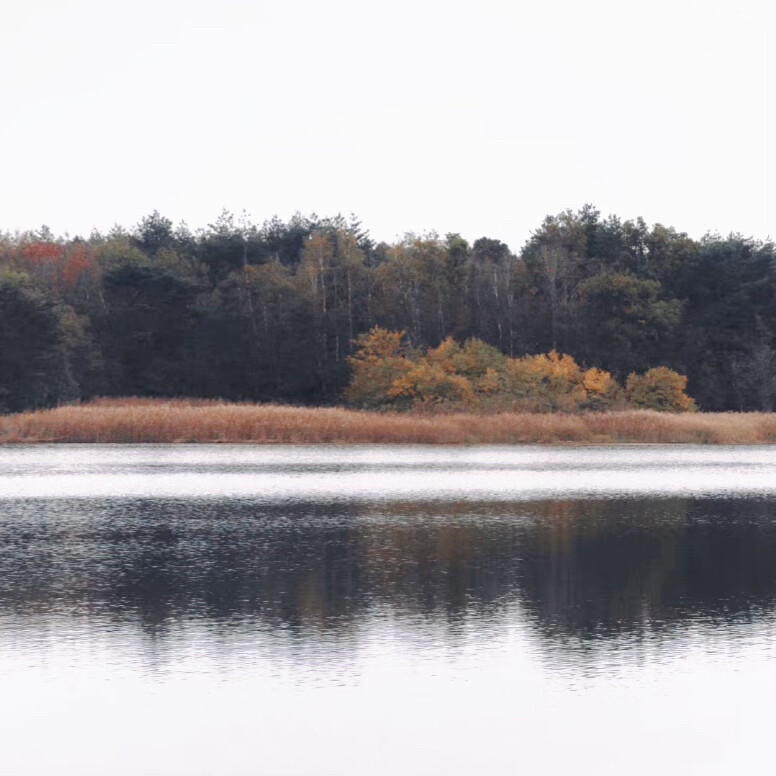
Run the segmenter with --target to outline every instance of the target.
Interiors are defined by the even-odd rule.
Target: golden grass
[[[4,416],[0,416],[0,443],[60,442],[129,443],[237,442],[262,444],[273,443],[410,443],[433,444],[565,443],[595,444],[634,443],[776,444],[776,413],[704,413],[670,414],[646,411],[575,414],[528,414],[508,413],[484,415],[461,413],[444,414],[382,413],[336,408],[304,408],[278,405],[225,403],[215,400],[163,400],[130,398],[126,399],[101,399],[85,404]]]

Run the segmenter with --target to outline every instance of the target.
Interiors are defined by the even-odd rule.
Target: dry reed
[[[215,400],[161,400],[129,398],[96,400],[90,403],[0,417],[0,443],[62,442],[75,443],[176,443],[192,442],[279,443],[409,443],[432,444],[569,443],[588,444],[639,443],[776,444],[776,414],[754,413],[703,413],[671,414],[648,411],[632,411],[579,414],[452,414],[380,413],[337,408],[304,408],[278,405],[225,403]]]

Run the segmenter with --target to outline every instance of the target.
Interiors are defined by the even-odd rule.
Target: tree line
[[[301,216],[256,223],[226,213],[197,233],[154,212],[130,230],[119,227],[85,237],[56,237],[46,227],[34,232],[0,234],[0,410],[15,411],[101,395],[220,397],[224,399],[322,404],[338,402],[350,380],[357,339],[375,327],[404,332],[410,347],[437,348],[449,337],[461,343],[475,338],[513,359],[554,351],[571,356],[582,368],[599,367],[623,384],[629,375],[664,366],[689,377],[688,392],[703,410],[772,410],[776,404],[776,264],[773,244],[739,235],[708,235],[698,241],[673,228],[601,215],[592,205],[545,218],[518,254],[498,239],[483,237],[470,244],[458,234],[408,234],[392,243],[376,242],[356,218]]]

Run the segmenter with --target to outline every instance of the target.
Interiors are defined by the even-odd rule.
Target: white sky
[[[770,42],[776,31],[776,3],[765,0],[656,0],[636,3],[625,0],[440,1],[284,0],[265,2],[182,0],[0,0],[0,229],[32,228],[47,223],[57,232],[85,233],[117,222],[129,227],[154,209],[196,228],[213,221],[222,209],[247,210],[258,222],[275,214],[356,212],[375,238],[390,240],[407,231],[459,231],[470,240],[486,234],[518,248],[546,214],[592,202],[603,212],[667,223],[698,237],[707,230],[776,237],[776,108],[776,52]]]

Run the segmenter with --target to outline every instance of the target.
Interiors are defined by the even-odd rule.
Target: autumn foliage
[[[776,406],[776,245],[734,235],[694,240],[673,228],[602,216],[593,206],[548,216],[517,254],[502,241],[483,236],[470,243],[459,234],[407,234],[391,243],[374,240],[356,217],[295,216],[258,222],[225,212],[205,228],[194,231],[154,212],[129,229],[117,226],[85,236],[56,236],[45,226],[31,232],[0,232],[0,413],[35,409],[98,396],[195,397],[229,401],[331,406],[346,394],[354,406],[375,409],[463,411],[573,414],[633,407],[680,412],[694,408],[688,390],[703,411],[773,411]]]
[[[688,378],[665,367],[656,367],[641,375],[633,373],[628,377],[626,385],[626,394],[629,402],[633,407],[645,409],[652,409],[660,411],[693,411],[697,409],[694,400],[685,394]]]
[[[478,339],[470,339],[461,345],[448,336],[437,348],[413,349],[404,344],[404,334],[376,327],[356,339],[357,350],[350,358],[352,379],[344,395],[351,405],[373,409],[445,409],[461,411],[566,412],[636,408],[675,412],[694,411],[695,403],[685,393],[687,378],[665,367],[653,368],[643,375],[630,374],[625,390],[610,373],[595,367],[584,369],[569,355],[555,352],[511,358]]]

